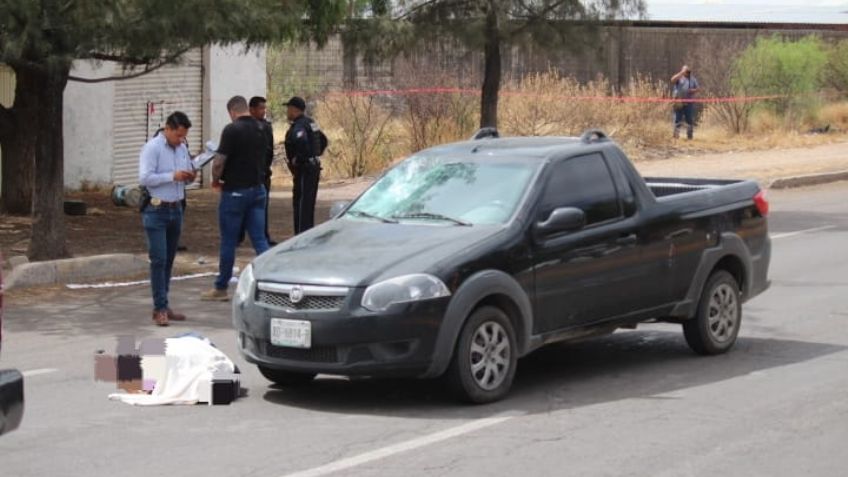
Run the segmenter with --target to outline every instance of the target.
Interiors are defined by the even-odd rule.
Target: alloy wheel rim
[[[739,317],[738,308],[738,294],[734,287],[727,284],[720,284],[713,292],[710,298],[708,309],[708,329],[713,340],[719,343],[725,343],[733,339],[736,330],[738,326]]]
[[[470,357],[471,373],[477,385],[484,390],[490,391],[499,387],[504,381],[509,373],[511,348],[509,338],[504,328],[499,324],[493,321],[487,321],[480,325],[475,331],[472,337],[470,349]]]

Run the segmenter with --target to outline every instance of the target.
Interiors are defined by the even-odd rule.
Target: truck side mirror
[[[564,208],[558,208],[554,210],[546,221],[537,223],[535,228],[538,235],[543,236],[547,236],[559,233],[578,230],[584,227],[586,223],[586,219],[585,212],[578,208],[572,207],[566,207]]]
[[[331,220],[337,217],[350,205],[350,201],[340,201],[332,204],[329,213],[329,219]]]

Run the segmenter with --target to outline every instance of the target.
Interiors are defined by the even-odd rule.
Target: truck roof
[[[508,137],[504,138],[489,136],[471,140],[432,147],[423,152],[443,156],[464,156],[470,154],[484,154],[492,156],[502,156],[507,155],[515,158],[544,160],[553,156],[559,156],[573,153],[590,145],[595,145],[601,143],[613,144],[602,132],[595,130],[589,130],[580,137],[548,136],[516,137]],[[597,134],[597,140],[592,140],[593,136]]]

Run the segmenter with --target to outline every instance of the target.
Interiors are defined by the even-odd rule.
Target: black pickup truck
[[[741,324],[743,302],[766,290],[771,245],[767,230],[768,203],[757,183],[749,181],[641,177],[622,151],[600,131],[588,131],[580,138],[535,137],[499,139],[495,130],[482,130],[472,140],[423,150],[389,170],[354,202],[337,207],[333,219],[279,245],[257,258],[242,274],[233,301],[233,318],[242,354],[270,380],[283,385],[309,382],[318,373],[342,375],[444,377],[463,399],[479,403],[503,398],[512,384],[517,359],[549,343],[602,334],[649,321],[681,324],[687,341],[696,353],[721,354],[733,346]]]

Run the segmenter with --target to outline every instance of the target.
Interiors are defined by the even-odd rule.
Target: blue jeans
[[[219,290],[227,290],[235,260],[235,254],[243,224],[258,256],[270,248],[265,235],[265,213],[267,193],[263,184],[249,188],[222,191],[219,206],[220,252],[219,261],[219,273],[215,283],[215,288]]]
[[[683,125],[684,118],[687,125],[687,137],[691,140],[693,136],[694,120],[694,103],[685,103],[682,108],[674,111],[675,115],[674,124],[674,138],[678,137],[679,133],[679,128]]]
[[[169,288],[173,264],[176,253],[182,226],[183,212],[182,207],[155,207],[148,205],[142,213],[142,221],[146,234],[149,253],[150,267],[150,278],[154,307],[154,311],[162,311],[169,307],[168,298]]]

